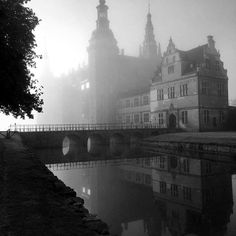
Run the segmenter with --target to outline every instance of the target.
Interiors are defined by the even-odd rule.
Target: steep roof
[[[204,62],[204,53],[205,49],[207,46],[207,44],[201,46],[199,46],[190,50],[186,51],[184,51],[178,50],[178,51],[180,54],[180,56],[183,61],[194,62],[196,64],[198,64]]]

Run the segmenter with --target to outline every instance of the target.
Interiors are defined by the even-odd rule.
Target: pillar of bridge
[[[138,133],[135,133],[131,135],[130,138],[130,151],[136,153],[138,153],[140,151],[141,147],[141,145],[142,135]]]
[[[110,153],[115,156],[119,156],[123,154],[125,150],[125,137],[123,135],[119,134],[112,134],[110,137],[109,141],[109,145]]]

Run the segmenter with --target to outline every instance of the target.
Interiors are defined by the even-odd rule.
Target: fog
[[[44,86],[44,93],[43,97],[45,102],[43,114],[35,114],[35,120],[14,120],[13,118],[1,116],[1,125],[0,129],[5,129],[11,123],[79,123],[77,116],[81,109],[79,100],[81,89],[80,84],[80,80],[86,72],[88,61],[87,49],[91,35],[96,26],[96,20],[97,16],[96,7],[100,1],[96,0],[72,0],[68,1],[64,0],[48,0],[46,4],[40,0],[34,0],[28,4],[35,12],[38,17],[42,20],[35,33],[38,46],[37,52],[43,55],[43,59],[37,62],[37,68],[34,72],[40,84]],[[236,2],[233,0],[177,0],[151,0],[151,11],[155,37],[157,42],[160,43],[162,52],[166,51],[170,36],[171,36],[177,48],[181,50],[187,50],[205,44],[207,35],[213,35],[216,42],[216,48],[220,50],[221,59],[224,63],[224,67],[228,70],[229,84],[229,100],[236,99],[236,95],[234,91],[236,87],[235,75],[236,73],[236,27]],[[110,22],[110,27],[113,32],[119,48],[124,49],[125,55],[134,56],[138,56],[139,52],[139,47],[144,40],[145,26],[147,20],[148,4],[148,0],[107,0],[106,3],[109,7],[108,14],[108,18]]]

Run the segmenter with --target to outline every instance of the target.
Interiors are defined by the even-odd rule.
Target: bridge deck
[[[166,129],[166,127],[162,126],[157,125],[159,124],[40,124],[38,125],[10,125],[10,131],[25,132],[46,132],[67,131],[72,131],[91,130],[118,130],[139,129]]]

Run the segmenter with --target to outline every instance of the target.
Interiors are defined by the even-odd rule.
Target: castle
[[[169,40],[169,44],[162,56],[160,45],[156,41],[153,31],[153,27],[150,10],[147,15],[147,21],[145,31],[145,37],[138,57],[133,57],[124,55],[124,51],[119,49],[115,38],[112,31],[109,26],[108,13],[108,7],[104,0],[100,0],[97,9],[97,15],[96,28],[93,32],[88,47],[88,70],[85,77],[81,80],[81,104],[82,108],[81,113],[80,122],[85,123],[125,123],[138,125],[142,124],[154,124],[159,127],[179,128],[198,131],[223,129],[227,118],[228,104],[228,78],[219,54],[215,47],[215,42],[212,36],[209,36],[206,44],[192,49],[188,51],[182,51],[176,48],[172,39]]]

